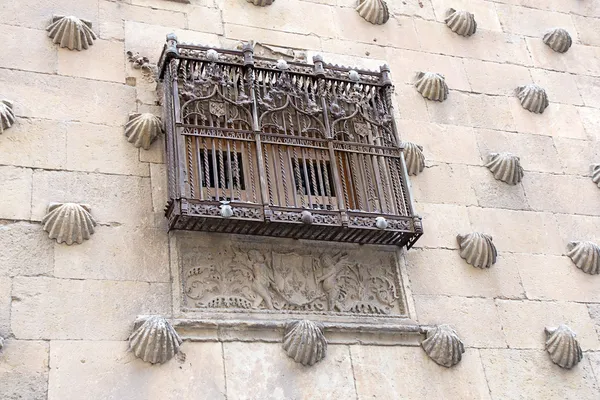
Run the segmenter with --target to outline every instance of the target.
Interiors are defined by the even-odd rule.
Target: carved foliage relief
[[[405,316],[404,297],[398,275],[395,252],[363,248],[356,250],[344,246],[304,245],[296,241],[286,246],[279,243],[275,245],[261,241],[239,241],[215,240],[210,239],[201,243],[183,240],[180,246],[180,263],[182,270],[182,283],[183,305],[186,309],[195,311],[211,309],[215,311],[273,311],[299,313],[330,313],[352,315]]]

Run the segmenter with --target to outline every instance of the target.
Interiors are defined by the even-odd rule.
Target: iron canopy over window
[[[175,35],[169,35],[159,62],[160,76],[164,85],[164,101],[169,200],[166,211],[170,229],[195,230],[360,243],[406,245],[410,248],[422,233],[421,219],[414,215],[402,147],[399,141],[393,117],[391,97],[393,90],[388,66],[382,66],[380,72],[357,70],[325,64],[319,56],[313,59],[315,65],[254,57],[252,45],[245,45],[242,51],[213,49],[178,43]]]

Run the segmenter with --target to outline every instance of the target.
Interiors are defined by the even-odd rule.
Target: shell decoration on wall
[[[139,149],[141,147],[147,151],[162,131],[162,123],[160,118],[150,113],[135,113],[129,115],[129,120],[125,126],[125,134],[129,142]]]
[[[4,338],[0,336],[0,352],[1,352],[4,346]]]
[[[356,10],[361,17],[372,24],[379,25],[385,24],[389,20],[390,14],[386,2],[382,0],[359,0],[359,4],[356,8]]]
[[[522,107],[533,113],[541,114],[548,107],[549,103],[547,95],[545,89],[535,84],[526,85],[517,87],[516,92],[517,96],[521,103]]]
[[[524,175],[524,171],[520,164],[520,158],[517,156],[510,153],[489,153],[489,162],[485,165],[493,174],[495,179],[500,180],[511,185],[515,185],[521,181]]]
[[[572,43],[572,39],[569,33],[565,29],[561,28],[555,28],[546,32],[543,37],[543,42],[547,45],[553,50],[560,53],[564,53],[571,47]]]
[[[77,50],[88,49],[93,43],[97,36],[92,30],[92,23],[89,21],[80,19],[74,16],[54,16],[51,24],[47,27],[48,35],[54,43],[58,44],[62,48],[67,48],[71,50]]]
[[[433,361],[442,366],[449,368],[459,363],[462,359],[462,355],[465,351],[464,346],[462,342],[453,328],[446,324],[426,329],[426,339],[420,344],[426,353]]]
[[[15,116],[13,108],[13,104],[10,100],[2,99],[0,102],[0,135],[5,130],[9,128],[14,124],[15,120]]]
[[[410,175],[417,175],[424,170],[425,166],[425,157],[423,153],[423,147],[414,143],[410,142],[403,142],[404,150],[404,154],[406,163],[407,173]]]
[[[166,362],[179,352],[182,340],[170,323],[163,316],[152,316],[136,321],[134,326],[134,330],[129,338],[129,346],[134,355],[146,362],[154,364],[161,364]]]
[[[447,84],[446,85],[444,76],[440,74],[431,72],[419,72],[416,77],[417,78],[415,86],[420,94],[425,98],[430,100],[442,102],[447,99],[449,91]]]
[[[496,261],[497,255],[497,251],[490,235],[477,232],[474,232],[466,235],[457,235],[457,239],[460,249],[460,256],[468,263],[478,268],[490,268]]]
[[[283,348],[286,352],[288,356],[298,363],[307,366],[311,366],[325,358],[327,349],[327,342],[323,334],[323,329],[321,325],[308,320],[300,320],[290,322],[286,324],[283,342]]]
[[[579,269],[586,273],[594,275],[600,273],[600,246],[599,246],[592,242],[586,241],[572,241],[567,246],[568,251],[567,255]]]
[[[566,325],[561,325],[556,328],[545,328],[547,340],[546,341],[546,348],[553,362],[563,368],[570,369],[579,363],[583,359],[583,354],[575,333]]]
[[[266,6],[270,5],[276,0],[247,0],[247,2],[254,4],[254,5],[263,7]]]
[[[592,181],[598,185],[599,188],[600,186],[600,164],[594,164],[591,166],[592,172]]]
[[[96,222],[91,215],[91,210],[88,205],[72,203],[51,203],[48,207],[47,214],[43,217],[42,222],[44,231],[49,232],[49,239],[56,239],[57,243],[65,243],[70,246],[74,243],[81,244],[85,240],[89,240],[94,231],[94,227]]]
[[[452,8],[450,8],[446,13],[445,23],[451,30],[461,36],[468,37],[472,35],[476,32],[477,24],[473,14],[467,11],[458,11]]]

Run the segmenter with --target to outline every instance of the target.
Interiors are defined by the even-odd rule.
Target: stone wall
[[[243,0],[191,0],[191,4],[165,0],[25,0],[0,2],[0,98],[13,99],[17,122],[0,135],[0,334],[5,340],[0,357],[0,399],[241,399],[392,398],[515,399],[519,398],[592,399],[600,398],[600,278],[578,270],[565,253],[569,240],[600,241],[600,189],[592,182],[589,164],[600,162],[600,2],[589,0],[387,0],[392,16],[384,26],[370,25],[353,10],[358,0],[277,0],[269,7],[257,7]],[[420,324],[448,323],[455,327],[467,347],[462,362],[450,370],[436,364],[417,346],[331,345],[326,359],[312,367],[302,367],[285,356],[279,343],[224,341],[183,343],[181,356],[161,366],[147,365],[127,351],[127,338],[138,314],[173,314],[173,271],[163,210],[166,200],[166,175],[161,140],[148,151],[133,147],[122,134],[129,112],[161,112],[153,83],[127,61],[126,51],[138,52],[156,63],[168,32],[175,32],[181,41],[231,48],[246,40],[322,54],[327,61],[372,68],[388,61],[396,88],[398,126],[403,139],[423,145],[427,168],[411,180],[417,211],[423,216],[425,233],[414,248],[402,256],[408,275],[409,309]],[[50,240],[40,224],[49,202],[89,203],[98,225],[92,239],[71,247]],[[52,44],[45,29],[54,14],[88,19],[99,37],[87,51],[69,51]],[[564,370],[553,364],[544,349],[544,327],[563,323],[576,330],[585,357],[573,370]],[[498,250],[497,264],[483,271],[469,265],[459,256],[456,234],[475,230],[491,234]],[[495,179],[485,165],[488,153],[505,151],[519,155],[525,172],[522,182],[512,187]],[[425,101],[412,84],[417,70],[443,73],[451,92],[444,103]],[[551,105],[539,116],[523,109],[512,92],[516,86],[535,82],[547,90]],[[453,33],[442,23],[448,7],[474,12],[478,25],[476,35],[465,39]],[[565,54],[555,53],[541,41],[544,30],[557,26],[569,30],[574,44]]]

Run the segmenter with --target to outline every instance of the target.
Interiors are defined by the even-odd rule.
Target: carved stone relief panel
[[[397,249],[393,248],[310,242],[286,239],[274,239],[213,234],[191,234],[182,232],[177,239],[181,288],[181,306],[184,311],[260,313],[275,314],[314,314],[344,316],[352,318],[369,316],[384,317],[406,317],[405,299],[398,268]]]

